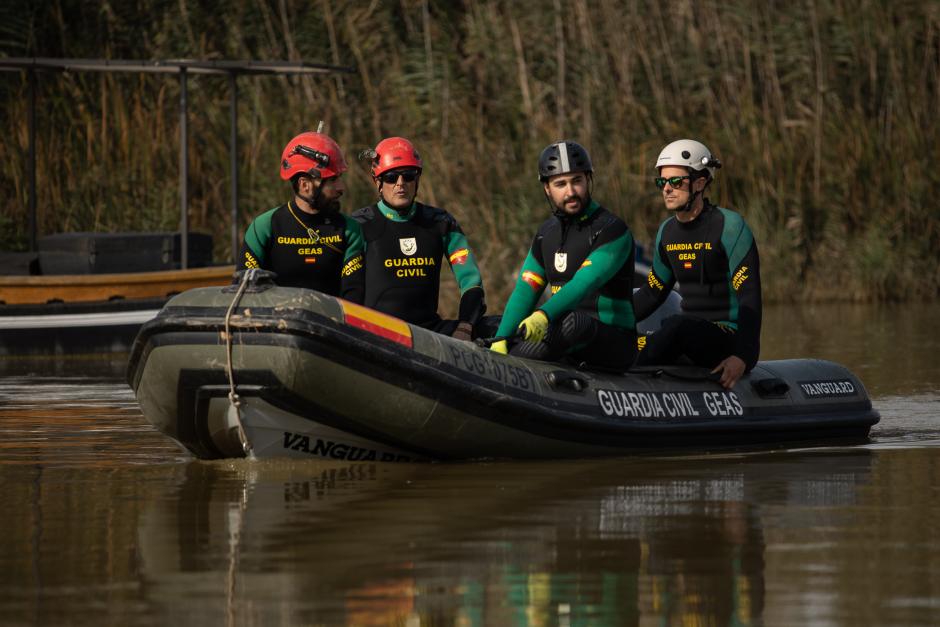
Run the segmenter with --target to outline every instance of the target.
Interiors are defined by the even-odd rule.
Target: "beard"
[[[329,200],[321,194],[315,194],[315,196],[301,196],[297,195],[308,204],[312,208],[318,212],[326,214],[338,213],[340,210],[340,203],[338,197],[337,199]]]
[[[580,196],[576,194],[573,194],[563,199],[562,205],[564,206],[568,203],[573,200],[577,200],[579,204],[579,210],[584,208],[585,204],[585,199]]]
[[[581,213],[590,205],[591,197],[589,193],[582,196],[575,194],[567,195],[560,204],[555,206],[555,215],[562,217],[570,215],[577,215]],[[569,214],[566,210],[565,205],[572,200],[577,200],[580,204],[574,214]]]
[[[318,211],[327,214],[339,213],[341,209],[339,199],[327,200],[321,197],[318,200],[316,208]]]

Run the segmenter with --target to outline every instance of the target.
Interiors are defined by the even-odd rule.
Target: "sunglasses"
[[[379,180],[384,183],[392,185],[396,184],[400,176],[405,183],[410,183],[416,180],[419,175],[418,170],[393,170],[384,173],[378,176]]]
[[[674,189],[681,189],[684,185],[684,180],[692,178],[689,174],[684,176],[662,177],[654,177],[654,182],[657,188],[663,189],[667,183]]]

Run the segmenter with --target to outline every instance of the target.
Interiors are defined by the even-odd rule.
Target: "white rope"
[[[235,410],[234,414],[236,419],[237,429],[240,442],[247,457],[252,458],[253,452],[242,422],[240,412],[241,400],[236,391],[232,353],[232,334],[230,330],[230,320],[233,313],[244,292],[255,273],[255,269],[248,269],[243,276],[241,283],[229,307],[225,317],[224,324],[226,343],[227,364],[226,368],[229,382],[229,390],[228,399]]]

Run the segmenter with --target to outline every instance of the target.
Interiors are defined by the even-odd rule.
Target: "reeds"
[[[665,213],[651,180],[654,157],[665,143],[680,137],[699,137],[725,162],[712,199],[742,212],[758,236],[768,300],[885,300],[935,298],[940,292],[940,204],[937,200],[940,156],[940,4],[889,0],[770,2],[683,0],[669,3],[584,0],[532,4],[524,1],[274,2],[235,0],[221,4],[152,1],[109,5],[109,9],[19,2],[23,36],[0,40],[0,53],[10,56],[72,56],[126,58],[287,58],[355,65],[355,76],[239,78],[241,222],[286,200],[288,191],[275,174],[280,150],[290,137],[324,119],[350,160],[346,206],[349,211],[374,199],[365,164],[355,162],[358,151],[393,133],[414,139],[426,162],[421,197],[456,214],[481,260],[492,309],[500,309],[536,226],[548,212],[534,173],[538,151],[563,136],[582,142],[590,151],[596,168],[595,198],[627,219],[638,239],[648,245]],[[38,150],[40,233],[74,230],[174,229],[178,221],[178,83],[165,76],[42,74],[39,81]],[[190,77],[190,226],[215,235],[217,259],[228,258],[228,88],[223,78]],[[0,73],[0,247],[26,246],[26,137],[25,76]]]

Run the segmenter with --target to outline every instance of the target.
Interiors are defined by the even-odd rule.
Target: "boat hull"
[[[513,358],[417,328],[377,312],[308,290],[272,287],[244,294],[229,321],[231,334],[225,332],[225,317],[234,296],[231,289],[208,288],[192,290],[173,299],[137,336],[127,374],[146,418],[197,457],[207,459],[244,456],[237,428],[241,422],[255,455],[350,460],[402,461],[494,458],[541,459],[601,457],[675,448],[706,449],[791,443],[811,444],[864,440],[878,417],[860,380],[841,365],[819,360],[763,361],[731,390],[723,390],[704,370],[695,368],[650,369],[626,375],[583,371],[564,365]],[[236,406],[229,401],[234,389]]]

